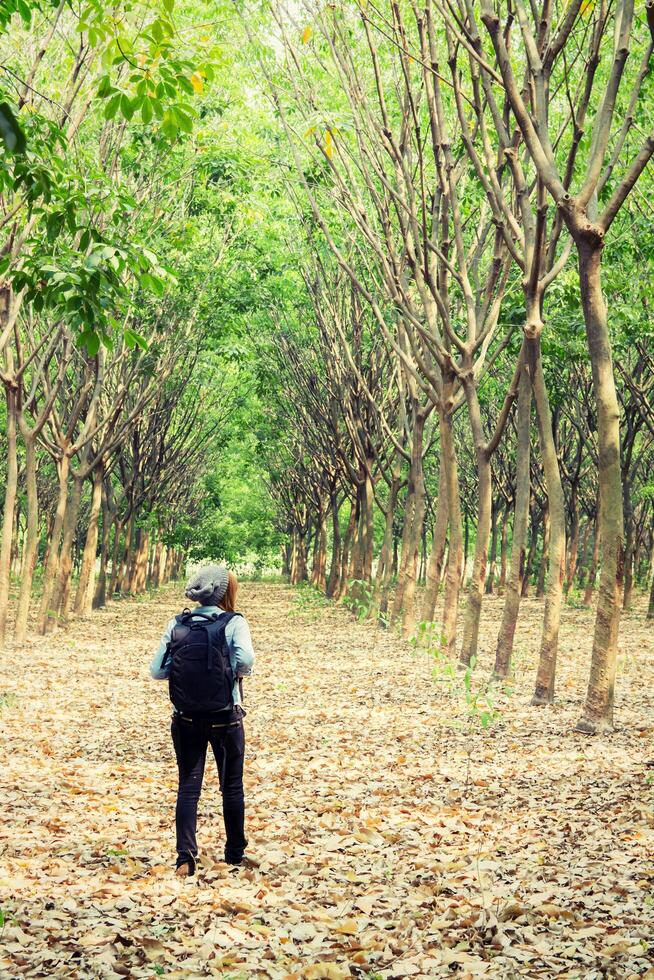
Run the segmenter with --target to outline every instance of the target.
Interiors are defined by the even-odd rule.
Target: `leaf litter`
[[[654,722],[654,643],[641,608],[625,616],[622,627],[615,734],[593,741],[571,733],[584,693],[592,634],[592,613],[566,608],[562,627],[557,705],[548,709],[529,708],[541,605],[525,599],[518,631],[514,687],[494,693],[494,722],[483,729],[454,684],[442,684],[432,658],[336,607],[321,607],[319,617],[298,615],[292,589],[270,584],[244,584],[243,599],[258,653],[256,672],[247,685],[246,832],[259,867],[235,872],[222,863],[222,822],[216,776],[208,764],[199,817],[200,868],[196,878],[183,882],[173,876],[175,776],[166,686],[149,680],[148,663],[163,627],[180,603],[172,588],[142,600],[112,605],[68,631],[5,653],[1,667],[3,761],[0,890],[0,977],[142,978],[258,977],[288,980],[363,978],[609,978],[654,977],[654,837],[652,769]],[[488,597],[476,675],[488,674],[502,600]]]

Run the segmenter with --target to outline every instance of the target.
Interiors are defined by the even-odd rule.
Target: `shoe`
[[[183,878],[190,877],[195,874],[196,864],[192,855],[183,855],[178,858],[175,872],[176,876]]]
[[[230,860],[225,857],[225,862],[230,866],[230,870],[235,870],[239,868],[248,869],[255,869],[259,867],[259,862],[254,859],[244,855],[240,860]]]

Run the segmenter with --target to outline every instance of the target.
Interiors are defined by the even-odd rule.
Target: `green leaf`
[[[31,10],[27,3],[23,0],[15,0],[16,4],[16,8],[21,18],[28,26],[31,22]]]
[[[78,335],[77,341],[80,346],[84,347],[89,355],[89,356],[94,357],[98,353],[100,345],[100,336],[93,330],[87,329]]]
[[[130,349],[137,347],[143,350],[147,350],[148,345],[146,339],[142,336],[129,328],[125,328],[124,333],[126,346]]]
[[[142,104],[141,109],[141,117],[144,124],[149,124],[153,117],[153,113],[152,100],[149,98],[145,98]]]
[[[165,290],[165,282],[160,278],[149,273],[143,273],[140,277],[140,285],[145,290],[153,293],[158,296],[162,296]]]
[[[116,91],[116,90],[112,83],[109,75],[105,74],[101,79],[99,84],[97,93],[99,98],[106,98]]]
[[[121,104],[121,101],[123,97],[121,93],[116,93],[110,100],[105,107],[104,116],[107,120],[114,118]]]
[[[134,107],[130,98],[126,94],[122,94],[120,101],[120,109],[123,116],[126,120],[130,121],[134,114]]]
[[[0,138],[4,142],[6,149],[10,152],[20,154],[24,154],[26,150],[26,143],[24,134],[11,109],[5,101],[0,102]]]

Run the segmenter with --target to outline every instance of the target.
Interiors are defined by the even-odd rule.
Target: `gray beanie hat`
[[[219,603],[226,593],[228,585],[228,569],[223,565],[208,565],[202,567],[190,580],[185,591],[185,596],[194,601],[207,605]]]

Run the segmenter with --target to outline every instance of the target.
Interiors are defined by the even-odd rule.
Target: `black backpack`
[[[237,613],[207,614],[185,611],[177,616],[165,660],[171,659],[169,682],[170,699],[178,711],[190,714],[211,714],[231,708],[233,704],[234,675],[230,662],[228,648],[225,637],[225,628]]]

